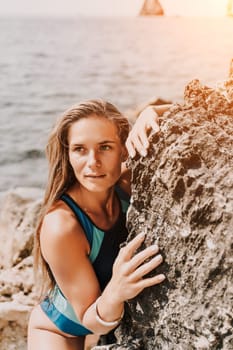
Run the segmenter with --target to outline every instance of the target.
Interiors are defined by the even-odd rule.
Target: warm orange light
[[[167,15],[201,16],[224,16],[227,12],[227,6],[228,0],[172,0],[160,0],[160,1],[164,8]]]

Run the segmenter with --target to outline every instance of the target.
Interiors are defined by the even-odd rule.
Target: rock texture
[[[33,238],[36,220],[40,207],[42,192],[41,190],[30,188],[20,188],[7,192],[1,199],[0,230],[1,241],[0,250],[0,350],[26,350],[26,342],[28,318],[30,311],[36,300],[36,284],[33,277],[33,260],[32,256]]]
[[[198,80],[192,81],[185,89],[185,105],[176,105],[160,121],[161,129],[159,134],[152,135],[151,146],[147,158],[139,158],[131,162],[133,173],[133,189],[132,202],[128,214],[129,240],[142,231],[147,231],[145,246],[158,242],[165,261],[157,271],[165,273],[167,277],[166,281],[160,285],[146,290],[127,304],[127,312],[124,320],[116,332],[117,343],[108,346],[94,347],[98,349],[185,350],[197,349],[202,350],[233,349],[233,314],[232,310],[233,292],[233,240],[233,76],[216,90],[202,85]]]

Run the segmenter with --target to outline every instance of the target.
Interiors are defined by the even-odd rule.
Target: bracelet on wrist
[[[117,320],[113,321],[106,321],[101,318],[98,311],[98,302],[100,298],[100,296],[95,302],[96,319],[98,323],[104,326],[108,327],[112,327],[116,326],[115,327],[119,324],[122,319],[124,315],[124,308],[121,315]]]

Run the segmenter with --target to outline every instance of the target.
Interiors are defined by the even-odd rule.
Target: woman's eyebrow
[[[71,147],[80,147],[85,146],[85,143],[79,143],[73,142],[75,143],[71,143],[70,146]],[[117,143],[115,141],[111,140],[104,140],[100,142],[97,143],[101,145],[103,144],[110,143],[112,144]]]
[[[115,141],[111,140],[105,140],[98,143],[100,144],[113,143],[115,143]]]
[[[71,143],[71,146],[83,146],[85,144],[83,143]]]
[[[84,144],[80,143],[72,143],[68,146],[72,149],[73,149],[77,147],[84,147]]]

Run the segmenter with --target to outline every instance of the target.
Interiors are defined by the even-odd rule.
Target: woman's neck
[[[89,191],[85,188],[78,184],[77,184],[70,189],[69,193],[73,198],[86,213],[97,215],[95,214],[104,213],[110,217],[114,216],[116,208],[116,199],[114,195],[114,187],[111,188],[103,192],[93,192]]]

